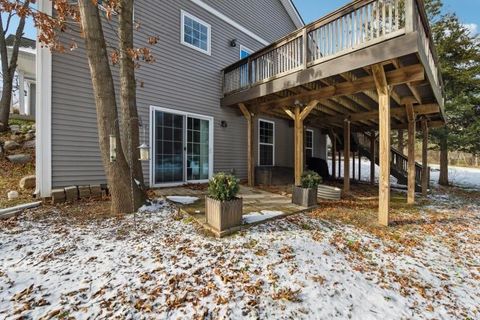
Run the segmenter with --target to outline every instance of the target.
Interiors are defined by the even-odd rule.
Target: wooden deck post
[[[356,178],[356,171],[355,158],[356,152],[354,151],[352,151],[352,179],[355,180]]]
[[[345,119],[344,124],[344,193],[348,193],[350,190],[350,121],[347,119]]]
[[[360,183],[361,179],[361,157],[362,159],[361,154],[361,153],[359,150],[358,155],[358,180]]]
[[[336,177],[341,178],[341,160],[342,162],[341,155],[341,150],[338,150],[338,176]]]
[[[379,222],[381,225],[388,226],[389,222],[390,194],[390,150],[391,146],[390,135],[391,124],[390,113],[390,93],[383,66],[381,65],[373,65],[372,69],[377,89],[379,101],[379,162],[380,166],[379,187]]]
[[[422,146],[422,195],[425,196],[427,195],[428,191],[429,174],[428,169],[429,171],[428,164],[428,125],[427,121],[424,117],[421,122],[422,128],[422,133],[423,137]]]
[[[409,103],[406,107],[408,122],[408,139],[407,143],[408,149],[408,181],[407,204],[415,204],[415,187],[416,183],[415,178],[416,178],[415,159],[415,140],[416,130],[415,115],[413,107],[413,104]]]
[[[254,187],[255,181],[254,182],[255,177],[254,170],[254,150],[253,143],[254,135],[253,120],[253,116],[248,109],[243,103],[239,103],[239,107],[247,121],[247,155],[248,171],[247,175],[248,179],[248,187]]]
[[[301,177],[303,169],[303,122],[300,117],[300,107],[296,106],[294,110],[295,120],[294,130],[295,152],[295,185],[300,185],[301,181]]]
[[[303,124],[305,119],[316,106],[318,104],[318,100],[313,100],[307,104],[307,106],[301,111],[300,106],[296,106],[293,112],[287,108],[283,108],[286,114],[291,117],[294,121],[294,131],[295,157],[294,161],[295,185],[300,185],[301,181],[301,176],[303,172],[304,168],[304,128]]]
[[[371,156],[370,167],[370,184],[373,185],[374,185],[375,181],[375,157],[376,159],[375,150],[375,132],[373,131],[371,131],[370,142],[370,152]]]

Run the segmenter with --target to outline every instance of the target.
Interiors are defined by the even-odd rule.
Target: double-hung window
[[[305,135],[305,149],[306,157],[307,159],[313,157],[313,130],[307,129]]]
[[[196,17],[182,10],[181,13],[181,43],[185,45],[201,52],[211,55],[211,26],[207,23]]]
[[[260,119],[259,122],[258,134],[259,144],[259,166],[274,166],[275,160],[274,154],[275,150],[275,126],[274,122]]]

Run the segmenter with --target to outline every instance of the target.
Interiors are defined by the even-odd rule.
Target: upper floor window
[[[240,47],[240,59],[246,58],[247,57],[253,53],[253,51],[242,45]]]
[[[313,130],[308,129],[305,133],[305,146],[306,158],[312,158],[313,156]]]
[[[192,48],[202,52],[210,55],[211,51],[211,27],[209,24],[182,10],[181,15],[181,24],[182,22],[181,31],[181,43]]]

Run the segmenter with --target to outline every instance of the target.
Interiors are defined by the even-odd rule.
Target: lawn
[[[477,194],[454,189],[440,190],[416,207],[407,207],[401,194],[393,194],[393,227],[385,228],[376,225],[376,201],[363,187],[355,189],[352,197],[338,202],[322,203],[317,210],[256,226],[221,240],[211,237],[196,225],[191,218],[182,215],[171,205],[160,199],[156,204],[142,209],[138,214],[124,217],[108,216],[108,202],[84,202],[74,206],[45,207],[25,213],[19,218],[2,222],[0,234],[0,318],[13,318],[22,316],[30,318],[53,317],[83,319],[89,318],[206,319],[270,318],[275,319],[318,319],[322,318],[359,319],[475,319],[480,317],[480,223],[480,200]]]

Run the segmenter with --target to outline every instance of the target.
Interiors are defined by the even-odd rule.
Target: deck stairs
[[[390,174],[395,177],[400,185],[407,185],[408,181],[408,157],[397,149],[392,147],[391,150],[391,159]],[[351,134],[351,152],[359,152],[361,156],[373,161],[373,157],[370,151],[369,144],[370,135],[364,133],[362,138],[359,134]],[[421,192],[422,170],[422,165],[417,162],[415,164],[415,188],[417,192]],[[343,141],[343,136],[338,135],[337,146],[338,150],[343,150],[343,146],[340,141]],[[379,165],[379,160],[378,153],[376,153],[374,161],[376,165]],[[378,141],[376,141],[376,150],[378,150]]]

